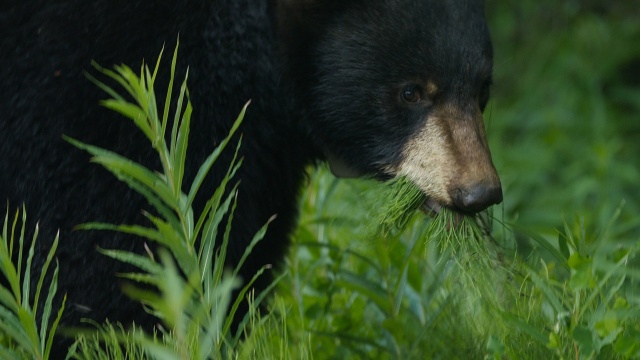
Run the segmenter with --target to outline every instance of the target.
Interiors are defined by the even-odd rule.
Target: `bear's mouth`
[[[441,205],[436,201],[429,197],[427,197],[427,198],[424,202],[421,207],[421,210],[426,214],[432,216],[434,216],[441,212],[443,206]]]
[[[429,217],[434,218],[440,214],[444,208],[448,209],[449,211],[453,213],[453,217],[448,227],[456,227],[460,225],[465,217],[469,216],[473,216],[475,214],[460,211],[460,210],[448,206],[442,205],[435,200],[429,197],[428,197],[421,206],[420,209],[425,215]]]

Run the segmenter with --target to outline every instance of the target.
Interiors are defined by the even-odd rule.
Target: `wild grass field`
[[[215,216],[188,224],[189,209],[170,207],[190,195],[196,183],[169,189],[161,214],[179,214],[155,223],[157,229],[119,229],[162,238],[175,257],[162,256],[158,264],[123,253],[106,254],[138,265],[142,274],[131,277],[157,287],[163,296],[132,290],[131,294],[155,305],[164,314],[172,333],[144,334],[135,330],[120,332],[117,325],[101,327],[110,347],[99,347],[97,338],[85,334],[76,346],[76,359],[554,359],[640,359],[640,40],[640,4],[636,2],[487,0],[487,13],[495,44],[494,85],[485,120],[493,157],[503,184],[504,202],[475,219],[456,220],[447,212],[433,219],[418,212],[409,217],[403,229],[383,226],[386,185],[366,180],[336,180],[324,167],[314,170],[302,192],[300,220],[284,270],[260,315],[249,317],[246,338],[231,333],[222,309],[233,303],[228,292],[238,284],[219,267],[203,261],[213,248],[206,236],[233,207],[232,199],[218,194],[210,210]],[[11,287],[0,291],[0,358],[45,358],[58,310],[50,308],[49,325],[33,319],[34,300],[47,310],[49,284],[43,283],[40,297],[19,297],[30,290],[18,280],[32,275],[11,269],[8,253],[19,250],[28,259],[28,249],[20,244],[20,218],[8,215],[1,235],[0,260]],[[168,162],[181,160],[175,151],[182,146],[178,126],[161,154]],[[192,242],[193,252],[180,253],[180,241],[190,242],[201,235],[199,248]],[[98,150],[77,144],[113,165],[116,159]],[[182,278],[176,274],[190,274],[197,270],[207,276]],[[166,225],[189,229],[175,236]],[[119,351],[117,341],[126,342],[129,354]],[[168,173],[164,179],[179,178],[178,174]],[[53,259],[49,271],[56,272]]]

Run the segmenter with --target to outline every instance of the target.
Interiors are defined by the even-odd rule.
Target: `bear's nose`
[[[500,184],[496,185],[487,185],[483,183],[480,183],[468,188],[458,188],[453,191],[452,198],[454,204],[461,212],[476,213],[481,211],[492,205],[501,203],[503,199],[502,190]]]

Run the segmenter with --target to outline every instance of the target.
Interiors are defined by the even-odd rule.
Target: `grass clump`
[[[332,180],[326,169],[320,169],[309,188],[317,195],[303,198],[303,208],[314,209],[313,216],[303,215],[290,260],[290,270],[278,296],[291,306],[286,318],[291,347],[301,343],[308,344],[315,358],[437,359],[442,358],[489,359],[634,359],[640,357],[640,305],[637,289],[640,274],[636,264],[640,251],[637,238],[625,235],[630,227],[619,225],[621,208],[607,226],[594,230],[582,219],[566,222],[566,226],[551,237],[517,231],[504,224],[497,212],[462,218],[450,211],[443,211],[433,219],[413,210],[403,231],[364,235],[355,226],[372,211],[362,199],[368,196],[377,197],[378,185],[363,181]],[[533,242],[535,247],[524,254],[517,253],[516,242],[522,239]]]
[[[381,206],[380,227],[377,236],[388,236],[391,230],[398,232],[394,241],[402,241],[400,233],[405,230],[411,220],[425,222],[425,227],[418,237],[426,244],[432,243],[440,254],[439,259],[456,278],[463,292],[459,305],[466,309],[463,314],[474,319],[472,326],[480,332],[486,331],[480,319],[493,309],[501,309],[508,296],[504,291],[497,291],[496,284],[501,284],[508,277],[514,252],[508,251],[491,236],[491,215],[487,212],[475,215],[465,215],[443,207],[437,213],[431,214],[430,219],[418,211],[426,200],[426,196],[418,187],[405,177],[399,177],[383,184],[388,187],[381,198],[386,202]],[[378,252],[388,252],[388,245],[384,245]],[[509,260],[505,259],[505,253],[511,253]]]
[[[426,197],[422,191],[412,182],[404,176],[399,176],[388,181],[383,184],[380,199],[380,203],[374,206],[377,212],[372,223],[380,227],[375,231],[386,234],[392,231],[403,231],[416,210],[417,210],[424,204]]]
[[[492,259],[499,247],[495,239],[491,235],[491,219],[489,214],[465,215],[442,207],[438,213],[432,213],[430,224],[426,231],[424,241],[435,241],[443,253],[449,253],[461,268],[470,271],[482,273],[495,269],[495,263]],[[418,186],[404,176],[399,176],[382,184],[378,204],[373,207],[378,210],[373,223],[376,227],[373,237],[386,236],[392,232],[399,233],[405,230],[410,221],[423,206],[427,198]]]
[[[78,337],[72,348],[74,353],[73,359],[109,360],[111,359],[128,360],[143,360],[150,359],[140,342],[129,340],[144,337],[142,331],[134,325],[129,329],[125,329],[122,324],[113,324],[108,321],[103,324],[91,323],[95,326],[96,330],[90,333],[88,332]],[[114,346],[117,344],[122,344],[122,346]],[[107,344],[103,347],[101,344]]]
[[[279,293],[293,308],[286,314],[291,341],[308,342],[314,357],[355,359],[362,358],[391,359],[395,358],[412,359],[447,358],[480,358],[485,346],[484,339],[467,319],[470,311],[460,311],[466,304],[467,299],[460,295],[464,290],[455,274],[459,272],[454,262],[448,261],[442,253],[440,245],[445,240],[433,237],[447,234],[445,221],[438,223],[417,211],[422,202],[403,201],[398,194],[409,194],[416,189],[406,181],[393,182],[395,189],[382,189],[378,184],[362,181],[344,181],[332,180],[325,184],[330,174],[318,172],[311,187],[317,195],[304,197],[303,208],[315,208],[315,217],[303,217],[292,253],[290,271]],[[370,203],[377,204],[374,219],[387,219],[383,221],[374,221],[364,234],[358,231],[358,223],[371,214]],[[341,202],[364,204],[360,207],[350,206],[348,213],[341,212]],[[378,231],[382,223],[386,224],[385,231]],[[390,216],[386,209],[396,209]],[[329,193],[332,200],[326,201]]]
[[[632,359],[640,357],[640,303],[636,291],[640,275],[633,262],[640,254],[640,242],[626,240],[611,242],[613,225],[619,218],[621,211],[620,207],[607,226],[593,233],[588,231],[583,221],[579,220],[574,223],[565,223],[565,227],[554,242],[536,235],[531,239],[542,248],[549,250],[546,256],[541,254],[522,264],[521,270],[524,277],[520,281],[520,291],[513,305],[500,314],[509,327],[518,330],[504,337],[506,348],[505,355],[512,356],[524,351],[542,356],[552,354],[560,358],[593,359]]]
[[[0,286],[0,359],[49,359],[51,352],[54,336],[63,313],[66,295],[63,299],[61,308],[56,313],[53,308],[53,300],[57,290],[58,268],[57,263],[51,274],[49,269],[58,245],[58,235],[54,240],[40,271],[37,284],[35,289],[31,288],[33,260],[38,236],[37,224],[29,248],[25,248],[26,211],[23,207],[22,211],[17,211],[11,222],[8,209],[4,220],[4,224],[0,236],[0,271],[5,279]],[[50,276],[48,289],[45,285],[47,276]],[[22,213],[22,222],[18,221]]]

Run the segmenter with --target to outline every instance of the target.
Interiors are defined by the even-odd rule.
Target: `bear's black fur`
[[[283,258],[296,216],[296,198],[308,164],[328,158],[335,173],[384,179],[403,173],[414,179],[430,198],[432,210],[444,206],[475,212],[498,201],[499,184],[487,149],[481,115],[488,98],[492,64],[491,45],[480,0],[270,0],[184,0],[121,0],[11,1],[0,4],[0,198],[15,207],[24,203],[31,219],[39,219],[41,234],[35,264],[41,265],[57,228],[62,239],[57,255],[60,266],[60,291],[68,294],[64,324],[75,324],[82,317],[149,324],[140,306],[125,299],[114,276],[123,266],[97,253],[96,247],[141,251],[141,242],[119,234],[71,230],[82,222],[141,223],[141,209],[150,209],[147,203],[97,165],[88,164],[88,156],[62,140],[62,134],[118,152],[147,165],[158,167],[148,143],[128,122],[97,104],[106,97],[82,72],[92,72],[91,60],[105,67],[123,63],[137,69],[143,61],[154,62],[164,43],[170,50],[179,36],[179,74],[189,67],[189,88],[194,107],[188,169],[188,177],[227,132],[246,100],[253,99],[242,126],[244,163],[238,176],[241,183],[228,260],[236,263],[256,230],[277,213],[266,237],[253,252],[241,274],[246,279],[265,264],[277,263]],[[214,167],[207,189],[212,190],[231,159],[232,151],[228,151]],[[433,170],[418,158],[418,165],[402,165],[423,154],[437,165]],[[478,191],[492,194],[469,206]],[[431,145],[420,137],[423,132],[440,145]],[[426,129],[424,124],[436,124],[440,130]],[[256,284],[264,289],[266,278]]]

